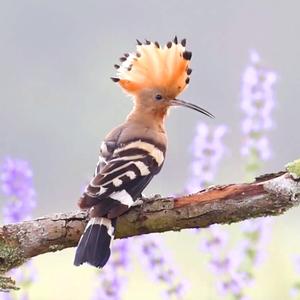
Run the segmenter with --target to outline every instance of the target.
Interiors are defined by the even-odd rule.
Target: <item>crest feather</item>
[[[189,81],[189,77],[191,70],[189,67],[191,57],[191,53],[185,49],[186,41],[184,38],[179,44],[176,37],[173,42],[169,42],[165,45],[161,46],[156,42],[147,41],[143,45],[139,40],[136,47],[138,52],[127,54],[122,58],[120,66],[118,64],[117,72],[117,76],[121,80],[117,81],[124,90],[130,94],[134,94],[145,88],[158,88],[163,90],[170,96],[175,97],[184,90]]]

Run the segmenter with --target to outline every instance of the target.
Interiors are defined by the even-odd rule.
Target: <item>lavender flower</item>
[[[196,134],[192,143],[191,149],[194,157],[194,159],[191,165],[191,175],[186,186],[186,189],[189,193],[198,191],[203,188],[211,184],[215,177],[218,167],[220,161],[224,154],[223,138],[228,128],[224,125],[220,125],[214,128],[215,129],[210,129],[204,122],[198,122]]]
[[[247,254],[251,266],[258,266],[263,263],[266,257],[266,247],[270,240],[272,228],[271,226],[272,222],[270,218],[261,218],[254,220],[247,220],[242,222],[241,226],[242,232],[245,238],[248,243],[248,247],[244,250]]]
[[[230,294],[236,299],[246,299],[243,293],[243,288],[248,284],[250,279],[247,273],[242,270],[236,271],[240,266],[244,259],[246,250],[248,246],[248,241],[241,241],[232,251],[227,252],[229,237],[228,231],[219,225],[214,225],[209,227],[205,232],[205,238],[201,238],[201,243],[200,248],[206,253],[210,254],[209,266],[211,271],[219,277],[216,284],[218,292],[222,296]],[[200,123],[197,128],[197,133],[192,146],[195,160],[192,165],[192,173],[193,177],[188,184],[188,191],[191,192],[212,184],[218,169],[219,164],[224,154],[225,149],[223,145],[223,137],[227,130],[226,126],[222,125],[210,130],[205,123]]]
[[[215,270],[218,274],[219,270],[218,266],[222,266],[224,262],[225,261],[217,261],[216,259],[217,257],[220,253],[220,249],[224,249],[228,243],[229,235],[228,236],[228,231],[224,230],[221,225],[212,225],[208,228],[210,235],[209,233],[209,237],[205,239],[201,239],[200,248],[203,252],[208,253],[212,256],[211,265],[212,269],[216,268]]]
[[[22,160],[7,158],[0,167],[0,186],[4,196],[7,198],[3,208],[3,218],[5,223],[19,222],[29,218],[36,204],[35,191],[33,187],[33,174],[28,162]],[[10,300],[13,299],[28,299],[28,288],[34,280],[36,275],[35,269],[30,260],[28,263],[20,268],[12,270],[10,274],[19,284],[23,285],[22,293],[17,295],[12,293],[8,294],[0,293],[0,299]]]
[[[107,264],[104,269],[99,272],[99,280],[98,285],[91,300],[122,300],[122,294],[125,288],[126,282],[127,284],[126,276],[123,275],[128,268],[129,263],[128,258],[128,240],[124,239],[115,241],[112,248],[112,256]]]
[[[259,56],[257,52],[253,50],[250,53],[250,64],[247,66],[242,78],[241,99],[241,108],[245,115],[242,124],[242,130],[244,137],[243,144],[241,150],[242,155],[247,157],[248,161],[247,166],[247,170],[256,173],[260,165],[261,161],[268,160],[271,156],[271,152],[268,138],[266,134],[273,126],[273,122],[271,116],[275,103],[273,87],[277,79],[276,73],[263,67]]]
[[[209,262],[209,268],[216,276],[216,287],[220,296],[224,297],[230,294],[236,299],[245,299],[242,291],[248,279],[247,274],[242,271],[238,273],[236,270],[240,265],[244,258],[244,255],[247,244],[243,241],[238,244],[234,249],[228,252],[227,248],[229,247],[229,235],[227,230],[220,225],[212,225],[205,232],[205,239],[201,238],[201,248],[205,253],[209,253],[210,257]]]
[[[174,267],[174,263],[170,259],[171,256],[166,248],[163,244],[161,239],[156,235],[152,234],[151,236],[142,236],[137,239],[140,243],[140,257],[143,263],[147,270],[147,274],[151,275],[153,280],[163,283],[166,288],[163,294],[164,299],[184,299],[185,293],[186,293],[187,285],[185,281],[183,281]]]
[[[231,295],[234,299],[239,300],[246,299],[244,292],[244,288],[253,282],[253,278],[252,271],[253,265],[257,264],[263,260],[262,254],[266,244],[270,229],[267,225],[269,220],[265,220],[254,221],[247,221],[242,226],[244,235],[244,239],[239,242],[234,249],[228,252],[226,248],[228,247],[228,235],[226,231],[221,229],[219,225],[212,226],[206,232],[207,236],[200,246],[210,253],[210,268],[218,277],[217,287],[221,296]],[[273,86],[276,80],[275,73],[260,66],[260,59],[257,53],[252,51],[250,56],[251,62],[244,72],[243,78],[241,107],[245,114],[245,118],[242,125],[242,129],[245,139],[241,151],[242,154],[247,157],[247,174],[253,178],[253,174],[259,170],[262,161],[270,158],[271,154],[269,143],[266,133],[274,126],[271,117],[271,113],[274,106],[274,99]],[[195,160],[193,164],[193,172],[194,177],[188,187],[189,192],[211,184],[224,150],[220,137],[224,135],[226,129],[220,130],[221,134],[216,135],[219,139],[219,143],[211,143],[212,138],[208,138],[209,129],[205,125],[201,125],[195,138],[193,145]],[[211,162],[209,153],[219,153]],[[205,150],[211,146],[210,151]]]
[[[212,184],[215,178],[220,162],[223,157],[225,152],[225,148],[223,144],[223,138],[228,128],[224,125],[220,125],[214,128],[210,128],[204,123],[200,122],[197,126],[197,132],[192,144],[192,150],[194,161],[192,162],[191,171],[192,176],[189,180],[187,187],[187,192],[195,192]],[[219,225],[213,225],[201,233],[205,234],[205,237],[201,237],[200,249],[204,252],[210,254],[209,267],[212,272],[217,275],[217,289],[222,296],[228,288],[232,288],[236,286],[235,282],[233,280],[229,281],[227,279],[229,271],[233,268],[233,263],[237,260],[232,260],[231,257],[227,257],[224,255],[228,242],[228,232]]]
[[[35,195],[35,191],[33,187],[33,182],[32,178],[33,176],[31,168],[29,166],[28,162],[22,160],[16,159],[7,158],[2,165],[0,171],[1,189],[4,195],[4,196],[8,197],[8,200],[3,208],[4,222],[18,222],[29,218],[36,204]]]
[[[276,81],[276,74],[272,71],[265,68],[261,65],[260,58],[256,51],[251,51],[250,56],[250,64],[247,66],[242,79],[241,98],[241,108],[245,115],[242,125],[242,130],[244,137],[244,141],[241,150],[242,155],[247,158],[246,171],[247,178],[252,179],[261,167],[263,161],[270,159],[271,153],[267,132],[273,127],[273,122],[271,117],[271,113],[275,104],[273,86]],[[250,220],[244,221],[241,225],[242,233],[245,240],[242,240],[243,246],[235,251],[240,254],[239,263],[232,269],[230,281],[236,283],[228,289],[228,293],[233,295],[234,299],[244,299],[244,288],[253,283],[254,278],[253,271],[253,267],[259,265],[264,259],[265,248],[270,236],[270,219],[265,219]]]

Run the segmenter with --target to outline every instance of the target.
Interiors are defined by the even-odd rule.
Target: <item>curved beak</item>
[[[177,99],[172,99],[174,100],[170,100],[171,106],[180,106],[189,108],[204,114],[205,115],[211,118],[215,118],[213,117],[215,116],[206,110],[194,104],[181,100]]]

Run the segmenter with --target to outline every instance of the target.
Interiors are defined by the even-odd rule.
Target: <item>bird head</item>
[[[133,96],[138,106],[148,110],[160,112],[163,116],[171,106],[180,106],[187,107],[202,113],[210,117],[214,117],[208,111],[194,104],[181,100],[176,97],[186,88],[190,81],[190,76],[193,70],[189,68],[192,53],[186,50],[186,40],[184,39],[179,42],[176,36],[173,41],[161,47],[158,42],[151,42],[147,40],[144,44],[137,40],[137,51],[134,53],[126,53],[120,58],[121,64],[114,67],[117,69],[117,77],[110,78],[115,82],[119,84],[125,92]]]

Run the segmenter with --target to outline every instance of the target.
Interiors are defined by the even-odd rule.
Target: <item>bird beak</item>
[[[213,116],[211,113],[204,109],[194,104],[181,100],[177,99],[172,99],[174,100],[170,100],[171,106],[180,106],[189,108],[202,113],[207,116],[211,118],[214,118],[214,114]]]

